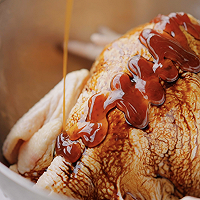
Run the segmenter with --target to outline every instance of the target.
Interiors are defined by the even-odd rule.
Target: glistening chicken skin
[[[70,115],[67,122],[66,131],[57,138],[57,155],[47,171],[39,179],[37,185],[55,192],[82,199],[178,199],[186,195],[190,195],[200,197],[199,148],[200,86],[199,72],[200,32],[198,21],[191,16],[183,13],[173,13],[168,16],[160,15],[149,23],[132,30],[117,40],[107,46],[95,62],[91,70],[91,76]],[[79,156],[75,159],[70,156],[75,154]],[[116,88],[120,92],[113,94]],[[132,96],[125,96],[127,93]]]
[[[199,154],[200,106],[200,78],[198,74],[200,70],[200,29],[199,22],[190,15],[182,13],[173,13],[168,16],[160,15],[150,22],[134,29],[105,47],[103,51],[97,59],[91,69],[91,76],[78,99],[76,104],[70,112],[65,131],[57,137],[55,156],[51,164],[39,179],[36,185],[54,192],[80,199],[167,199],[178,199],[186,195],[200,197],[200,158]]]

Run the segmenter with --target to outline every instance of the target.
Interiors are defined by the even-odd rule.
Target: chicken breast
[[[58,136],[56,146],[56,156],[47,170],[38,180],[37,185],[50,191],[79,199],[156,199],[178,199],[186,195],[200,197],[200,153],[199,146],[200,138],[199,134],[200,126],[200,78],[198,74],[200,70],[200,29],[199,22],[191,16],[183,13],[173,13],[168,16],[160,15],[150,22],[130,31],[107,46],[95,62],[91,70],[92,75],[71,112],[67,121],[66,130]]]

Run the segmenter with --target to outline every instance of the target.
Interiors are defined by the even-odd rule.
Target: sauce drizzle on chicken
[[[154,58],[153,62],[147,60],[139,55],[137,55],[130,59],[128,63],[128,67],[129,73],[120,73],[113,77],[110,86],[111,90],[106,93],[99,93],[94,95],[90,98],[88,103],[89,111],[85,120],[81,119],[70,131],[70,133],[62,133],[57,137],[56,151],[57,155],[61,155],[65,157],[66,160],[72,163],[76,162],[81,157],[81,148],[77,140],[81,138],[86,147],[94,147],[101,143],[106,136],[108,128],[108,123],[106,117],[107,113],[113,108],[117,108],[124,113],[127,123],[137,128],[145,128],[148,124],[148,109],[149,103],[156,105],[160,105],[164,103],[165,99],[165,93],[160,81],[173,82],[177,80],[179,75],[178,69],[196,73],[200,71],[200,59],[191,49],[188,44],[187,39],[180,27],[197,39],[200,40],[200,26],[192,23],[186,13],[174,13],[167,16],[160,15],[152,21],[155,24],[153,29],[145,29],[140,33],[139,40],[149,51]]]

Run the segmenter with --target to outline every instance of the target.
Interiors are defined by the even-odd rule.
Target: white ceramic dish
[[[49,194],[45,191],[39,189],[35,187],[33,183],[29,181],[12,171],[4,165],[5,164],[0,163],[0,187],[3,192],[3,194],[11,200],[59,200],[63,199],[57,195],[53,194]],[[65,199],[69,199],[70,198],[65,198]]]
[[[3,158],[1,148],[7,134],[18,118],[22,116],[25,112],[55,85],[59,82],[62,76],[62,53],[57,48],[59,44],[62,44],[63,36],[63,28],[65,13],[65,5],[66,1],[61,0],[53,1],[47,0],[39,1],[24,0],[18,1],[12,0],[8,1],[4,0],[0,2],[0,98],[0,187],[5,195],[11,200],[57,200],[61,197],[50,195],[43,191],[41,191],[34,187],[34,184],[13,172],[6,166],[6,162]],[[167,14],[176,11],[181,11],[190,13],[200,19],[199,9],[200,3],[195,0],[188,1],[186,0],[180,0],[176,1],[172,0],[164,1],[150,0],[137,0],[139,1],[128,0],[122,1],[125,7],[121,6],[122,0],[115,0],[115,6],[113,7],[113,1],[101,0],[98,1],[89,0],[85,1],[75,1],[74,10],[74,17],[72,16],[71,34],[77,39],[89,40],[90,34],[95,31],[99,25],[107,25],[119,32],[123,32],[135,25],[146,22],[159,13]],[[69,63],[69,71],[84,68],[89,68],[92,62],[87,61],[80,58],[70,56]],[[90,26],[85,26],[83,22],[85,22]],[[112,8],[112,12],[108,11]],[[116,27],[114,25],[117,20]]]

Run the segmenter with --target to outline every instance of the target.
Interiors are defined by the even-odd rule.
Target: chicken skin
[[[108,45],[96,60],[91,70],[91,77],[82,92],[67,121],[66,130],[57,139],[56,156],[47,171],[39,178],[37,185],[46,189],[72,197],[82,199],[178,199],[186,195],[200,197],[200,165],[199,146],[200,138],[199,134],[200,122],[200,78],[198,74],[200,70],[199,60],[200,46],[200,27],[198,21],[191,16],[183,13],[173,13],[168,16],[160,15],[149,23],[132,30],[112,43]]]
[[[200,78],[198,74],[200,70],[200,26],[198,21],[190,15],[183,13],[172,13],[168,16],[160,15],[148,23],[131,30],[121,37],[105,47],[103,51],[95,61],[90,72],[90,77],[82,91],[75,105],[72,109],[67,120],[66,127],[56,139],[55,152],[54,158],[50,165],[37,181],[36,186],[46,189],[50,191],[78,199],[111,199],[158,200],[179,199],[187,195],[200,197],[200,137],[199,133],[200,127]]]

